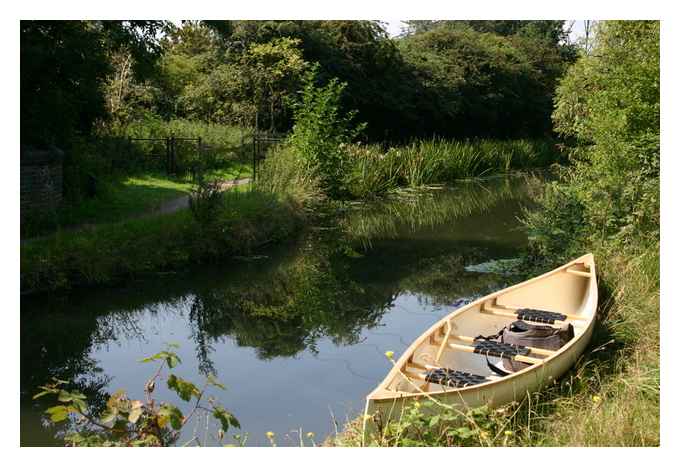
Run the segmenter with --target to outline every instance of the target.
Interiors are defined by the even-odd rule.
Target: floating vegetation
[[[470,272],[484,273],[504,275],[515,275],[520,273],[518,269],[522,262],[522,258],[511,258],[507,259],[501,259],[493,260],[473,265],[465,266],[465,271]]]

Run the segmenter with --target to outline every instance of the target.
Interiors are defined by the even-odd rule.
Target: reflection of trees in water
[[[97,340],[110,333],[99,328],[96,315],[84,316],[71,322],[67,315],[34,316],[29,322],[25,318],[20,330],[21,339],[20,368],[21,403],[38,407],[44,411],[53,401],[32,399],[37,387],[48,382],[54,377],[72,381],[75,387],[84,393],[92,403],[93,408],[100,411],[104,406],[108,395],[103,391],[112,378],[104,374],[96,361],[89,356]]]
[[[506,286],[509,278],[501,276],[497,274],[468,272],[464,270],[465,262],[460,254],[451,254],[423,260],[416,265],[412,274],[405,275],[399,282],[400,288],[418,295],[427,304],[435,306],[446,306],[465,296],[482,296]]]
[[[329,337],[336,345],[356,344],[363,329],[377,325],[392,296],[369,296],[363,288],[347,274],[347,264],[337,258],[332,246],[314,243],[307,246],[291,263],[280,266],[277,270],[270,272],[265,280],[254,282],[246,280],[196,294],[191,309],[190,318],[200,355],[208,356],[210,343],[227,335],[233,337],[238,345],[256,348],[259,358],[267,359],[280,356],[292,356],[306,349],[314,351],[319,338]]]
[[[145,331],[140,325],[140,315],[144,313],[158,315],[177,308],[182,298],[175,298],[165,302],[151,305],[143,305],[135,301],[139,297],[131,297],[120,310],[120,302],[113,301],[103,308],[95,307],[95,311],[88,307],[81,312],[73,310],[52,310],[46,313],[28,313],[23,315],[20,331],[21,337],[21,403],[45,408],[52,402],[45,399],[31,400],[39,385],[49,382],[53,377],[73,382],[74,386],[85,394],[95,410],[102,410],[109,396],[105,389],[112,380],[110,376],[103,374],[103,370],[91,355],[100,348],[122,339],[146,341]]]

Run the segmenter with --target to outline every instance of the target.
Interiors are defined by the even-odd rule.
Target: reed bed
[[[347,157],[344,162],[345,185],[352,196],[359,198],[378,196],[399,187],[417,187],[430,184],[451,182],[460,179],[509,172],[513,170],[544,167],[560,160],[560,154],[555,144],[548,139],[536,140],[523,139],[515,140],[487,140],[455,141],[438,138],[417,140],[405,146],[385,148],[380,145],[351,145],[346,150]]]

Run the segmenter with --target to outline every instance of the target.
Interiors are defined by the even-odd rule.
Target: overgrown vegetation
[[[604,299],[600,310],[601,328],[591,344],[600,354],[584,372],[590,381],[582,391],[574,391],[573,399],[555,402],[555,408],[564,416],[546,423],[546,428],[554,430],[555,443],[601,445],[659,445],[659,277],[660,213],[659,207],[660,125],[659,21],[607,21],[599,24],[592,53],[580,59],[567,75],[558,89],[554,119],[557,131],[574,140],[572,151],[574,167],[564,174],[563,179],[548,187],[540,201],[540,208],[526,215],[534,257],[542,264],[554,263],[585,249],[594,250],[601,271],[600,284]],[[599,399],[588,401],[585,416],[579,415],[584,409],[576,405],[592,395]]]
[[[300,103],[295,112],[295,125],[285,145],[270,153],[260,177],[260,184],[283,191],[291,189],[304,190],[336,199],[358,198],[365,199],[383,195],[400,187],[420,187],[428,184],[452,182],[465,178],[547,166],[563,160],[556,143],[550,139],[528,140],[494,140],[454,141],[438,138],[416,140],[405,146],[386,147],[380,144],[363,145],[359,142],[354,142],[364,126],[355,122],[356,113],[343,114],[339,103],[346,85],[333,81],[322,87],[314,85],[314,75],[309,72]]]
[[[477,137],[510,138],[543,137],[549,130],[548,117],[556,81],[575,57],[575,45],[568,43],[562,21],[432,22],[420,22],[401,38],[388,38],[382,24],[375,21],[184,21],[180,26],[167,21],[21,21],[22,90],[21,144],[42,147],[56,145],[66,152],[67,167],[88,174],[79,155],[78,140],[89,137],[170,135],[218,140],[225,127],[255,127],[284,132],[291,130],[297,94],[306,87],[304,75],[317,64],[317,84],[345,83],[346,91],[338,102],[342,116],[355,109],[367,125],[365,135],[372,141],[406,141],[416,137],[472,138]],[[99,146],[95,152],[108,152]]]
[[[347,190],[353,197],[364,198],[377,196],[399,187],[418,187],[430,184],[454,182],[461,179],[535,168],[546,167],[563,159],[555,143],[549,139],[541,140],[496,140],[456,141],[433,138],[434,139],[417,140],[405,146],[392,147],[384,149],[379,145],[352,145],[347,148],[347,155],[344,167],[344,181]]]

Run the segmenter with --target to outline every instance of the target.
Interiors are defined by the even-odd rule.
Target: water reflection
[[[385,370],[384,349],[402,350],[435,320],[459,304],[460,298],[482,295],[512,282],[512,277],[466,271],[464,267],[491,259],[513,257],[526,240],[515,219],[530,187],[539,179],[513,177],[408,195],[383,203],[351,209],[344,217],[309,231],[298,243],[267,252],[267,258],[152,278],[119,288],[81,292],[65,297],[35,297],[22,301],[21,354],[22,445],[50,445],[54,433],[41,427],[39,414],[46,402],[30,400],[37,387],[53,376],[74,381],[101,406],[112,391],[124,386],[133,395],[148,375],[149,368],[135,368],[135,360],[155,352],[168,341],[180,342],[186,375],[200,380],[201,374],[216,373],[230,388],[225,405],[239,417],[246,431],[250,431],[253,444],[267,444],[260,434],[271,429],[287,430],[300,424],[320,435],[330,432],[328,406],[339,403],[354,403],[360,409],[362,397],[383,377]],[[252,379],[259,372],[266,375],[267,384]]]

